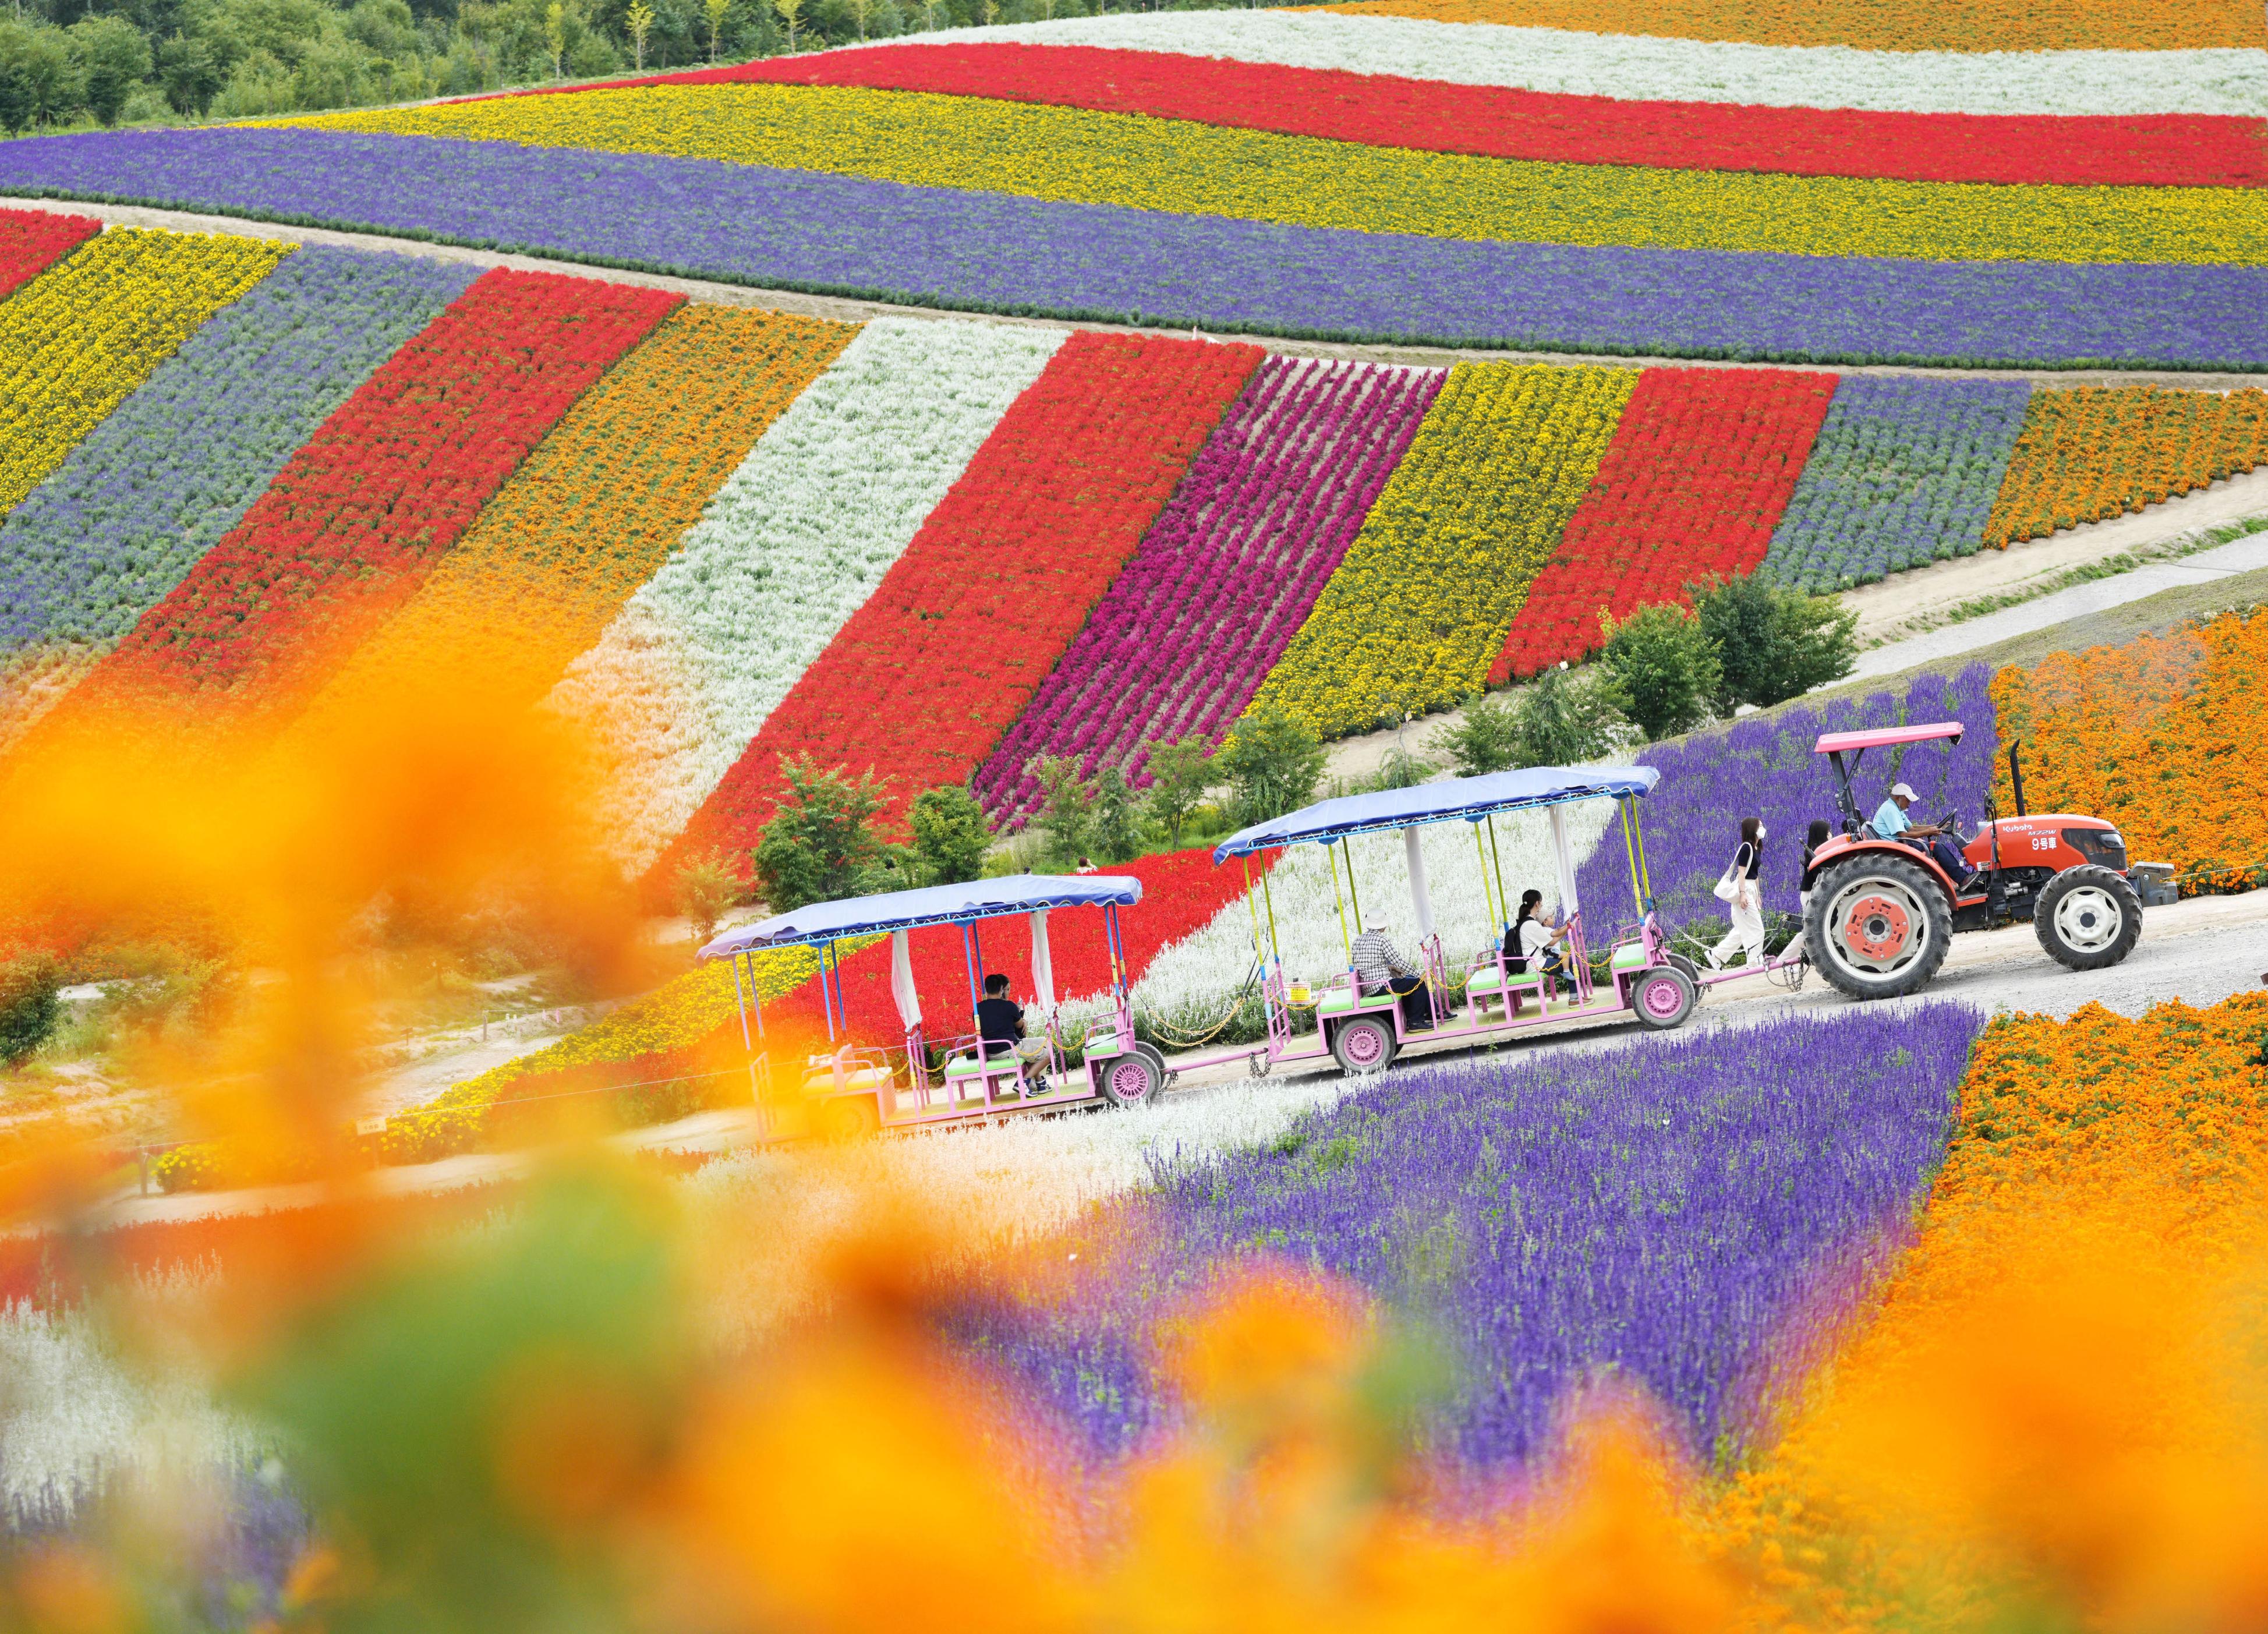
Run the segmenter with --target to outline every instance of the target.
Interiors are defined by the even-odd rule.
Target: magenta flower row
[[[1214,740],[1241,713],[1317,600],[1445,379],[1445,372],[1271,356],[1258,370],[1032,703],[976,775],[974,791],[997,823],[1021,819],[1038,807],[1040,791],[1027,767],[1039,755],[1079,756],[1086,776],[1116,764],[1138,784],[1145,783],[1144,743],[1197,735]]]

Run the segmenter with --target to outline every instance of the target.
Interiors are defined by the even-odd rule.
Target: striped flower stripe
[[[1064,202],[1358,232],[1554,244],[1856,254],[1921,259],[2230,263],[2268,262],[2268,218],[2250,190],[1978,185],[1541,163],[1391,148],[1073,108],[836,86],[707,84],[320,114],[294,123],[319,129],[466,139],[728,162]]]
[[[1997,547],[2144,508],[2258,467],[2268,455],[2268,394],[2257,389],[2220,394],[2174,391],[2147,386],[2111,389],[2095,387],[2032,393],[2020,433],[2006,460],[2007,474],[1983,531],[1983,543]]]
[[[683,306],[577,401],[403,607],[347,661],[294,732],[320,732],[333,710],[350,701],[398,697],[434,683],[455,688],[475,676],[497,704],[534,704],[557,682],[571,660],[593,645],[631,594],[652,575],[768,428],[853,337],[851,327],[783,314],[707,305]]]
[[[674,294],[572,277],[492,269],[394,356],[298,450],[238,526],[215,546],[48,720],[86,708],[194,706],[201,725],[275,724],[306,703],[350,651],[416,588],[521,460],[601,372],[681,302]]]
[[[1328,9],[1366,17],[1402,16],[1470,24],[1513,24],[1594,32],[1791,46],[1843,46],[1891,52],[1939,51],[2000,53],[2096,49],[2163,52],[2197,48],[2268,47],[2261,11],[2248,0],[2185,0],[2180,4],[2154,4],[2146,0],[2066,0],[2049,5],[2032,0],[1935,0],[1926,7],[1860,0],[1358,0]]]
[[[1557,552],[1537,578],[1489,675],[1491,686],[1587,656],[1602,644],[1601,611],[1623,619],[1644,605],[1681,600],[1689,583],[1748,575],[1762,562],[1836,390],[1835,376],[1778,371],[1647,370],[1632,394],[1591,489],[1575,510]]]
[[[1712,102],[1627,101],[1094,47],[908,43],[884,49],[834,51],[763,59],[724,70],[701,70],[652,83],[759,82],[856,86],[1070,107],[1381,145],[1533,160],[1943,181],[2157,186],[2257,186],[2268,180],[2261,121],[2208,115],[2083,116],[1948,114],[1776,107]]]
[[[8,408],[0,427],[0,516],[11,510],[201,325],[260,282],[293,247],[271,241],[213,235],[174,234],[123,228],[100,233],[0,305],[0,399]]]
[[[1257,348],[1080,331],[1066,339],[1034,386],[1016,402],[900,559],[778,707],[680,839],[679,856],[712,846],[745,857],[775,809],[782,755],[799,754],[890,777],[898,807],[929,787],[965,782],[990,754],[1064,652],[1262,359]]]
[[[1315,608],[1260,688],[1256,703],[1275,703],[1329,737],[1362,731],[1449,706],[1481,688],[1533,580],[1557,548],[1568,519],[1591,486],[1639,375],[1635,371],[1481,364],[1454,368]]]
[[[1140,778],[1146,740],[1216,736],[1240,715],[1315,602],[1439,390],[1445,373],[1274,357],[1263,364],[1032,703],[978,773],[974,787],[996,819],[1033,811],[1040,791],[1027,763],[1040,754],[1079,755],[1086,776],[1112,764]]]
[[[1774,534],[1764,564],[1773,577],[1816,593],[1830,593],[1979,548],[2032,391],[2024,382],[1854,375],[1842,379],[1802,475]]]
[[[1375,13],[1358,16],[1307,9],[1135,12],[955,31],[955,41],[1085,45],[1614,99],[1928,113],[2084,114],[2212,114],[2257,120],[2267,105],[2268,61],[2257,47],[2152,51],[2078,49],[2049,52],[1881,51],[1709,41],[1538,27],[1451,23]]]
[[[233,527],[291,456],[386,358],[461,293],[477,272],[466,265],[306,246],[195,333],[63,460],[58,469],[0,525],[0,741],[18,734],[178,583],[206,550]]]
[[[103,224],[98,218],[35,210],[0,210],[0,296],[7,296],[103,230]]]
[[[983,310],[1351,340],[1782,361],[2052,367],[2123,366],[2247,371],[2268,365],[2268,269],[1900,261],[1848,257],[1500,244],[1321,230],[1040,201],[667,158],[303,130],[224,129],[100,133],[0,144],[0,189],[98,194],[433,238],[755,283]],[[604,210],[563,208],[563,199],[605,197]]]
[[[1064,338],[1060,331],[890,319],[870,323],[759,439],[673,553],[550,695],[551,706],[581,724],[600,749],[609,769],[594,798],[600,828],[630,873],[643,872],[709,798],[793,687],[892,567],[1012,404],[1038,377]]]

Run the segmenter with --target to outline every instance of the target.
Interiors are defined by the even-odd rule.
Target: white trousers
[[[1729,957],[1736,949],[1745,955],[1740,962],[1761,961],[1766,934],[1759,909],[1750,898],[1737,897],[1727,906],[1732,926],[1712,952],[1712,962],[1720,967],[1733,961]]]

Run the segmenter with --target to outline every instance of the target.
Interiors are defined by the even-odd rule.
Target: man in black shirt
[[[976,1017],[983,1055],[989,1059],[998,1059],[1014,1054],[1016,1045],[1027,1036],[1022,1009],[1009,998],[1010,981],[1005,974],[987,975],[983,983],[985,997],[977,1004]]]

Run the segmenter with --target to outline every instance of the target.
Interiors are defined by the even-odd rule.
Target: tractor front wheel
[[[2140,930],[2141,906],[2138,894],[2124,878],[2106,867],[2084,864],[2058,872],[2040,893],[2035,906],[2035,929],[2042,947],[2055,960],[2073,970],[2099,970],[2119,963],[2135,946]]]
[[[1902,997],[1918,990],[1934,975],[1948,953],[1951,932],[1950,906],[1945,890],[1918,862],[1870,851],[1827,870],[1815,883],[1806,919],[1806,946],[1811,959],[1833,986],[1854,998],[1869,999]]]

